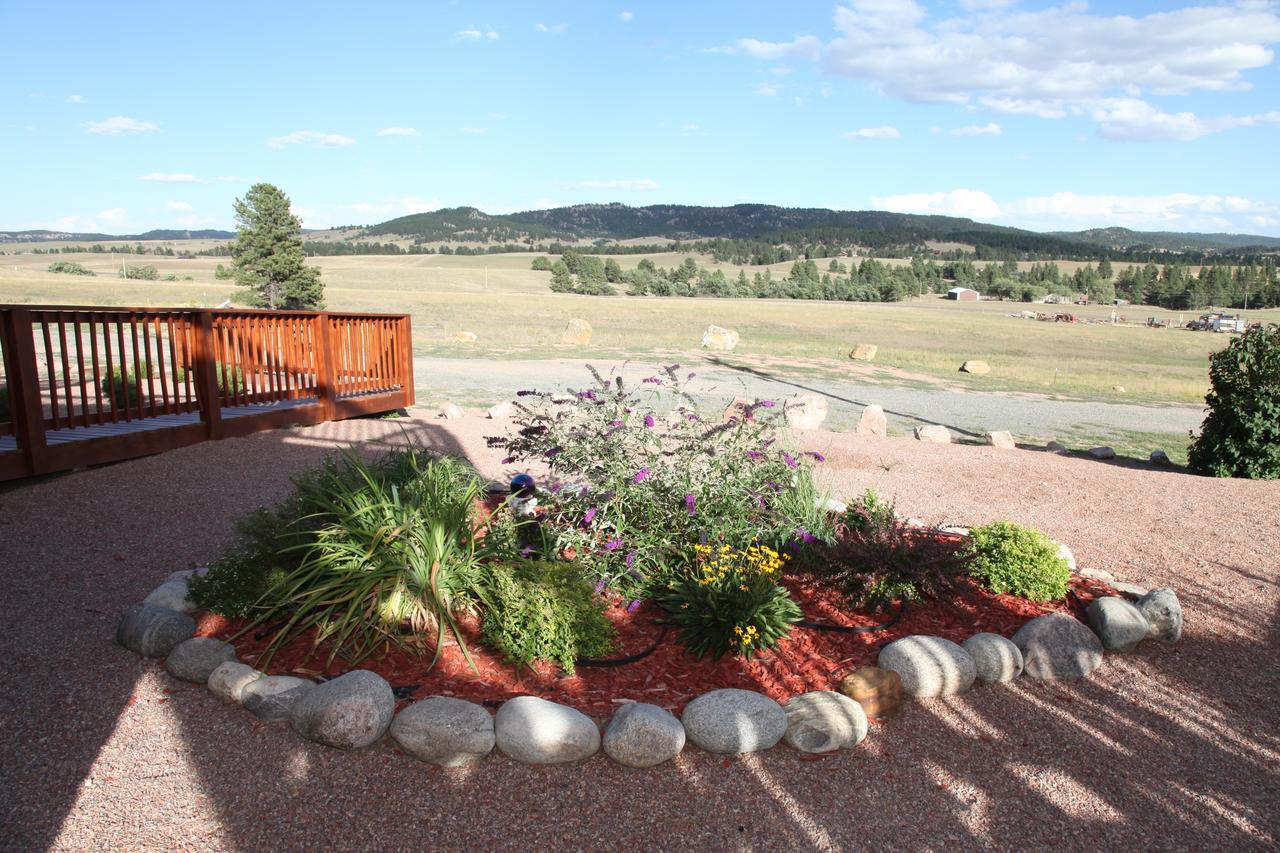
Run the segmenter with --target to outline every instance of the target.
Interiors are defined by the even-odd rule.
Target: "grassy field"
[[[735,357],[799,371],[850,371],[849,350],[862,342],[880,347],[874,364],[902,382],[949,382],[975,389],[1030,392],[1106,400],[1199,402],[1207,389],[1207,356],[1228,342],[1228,336],[1103,323],[1051,324],[1007,316],[1029,306],[1012,303],[954,303],[932,296],[897,304],[826,303],[801,301],[599,297],[553,294],[547,289],[548,273],[529,270],[530,254],[475,257],[439,256],[352,256],[315,259],[322,269],[330,308],[345,310],[411,312],[416,353],[436,356],[521,358],[566,355],[558,343],[563,326],[574,316],[589,320],[595,331],[591,345],[572,352],[584,358],[667,357],[698,350],[703,330],[710,322],[731,328],[742,335]],[[235,287],[212,276],[219,259],[128,258],[157,266],[161,274],[191,275],[194,281],[132,281],[116,277],[120,258],[88,253],[56,256],[23,254],[0,257],[0,303],[213,306],[232,296]],[[100,273],[94,278],[47,273],[52,259],[75,261]],[[1134,322],[1157,315],[1175,321],[1191,316],[1129,305],[1123,309]],[[985,359],[993,371],[984,377],[956,372],[965,359]],[[1086,318],[1108,320],[1112,309],[1101,306],[1081,309]],[[449,339],[460,330],[479,336],[475,344],[455,344]],[[678,265],[684,255],[651,255],[659,266]],[[1280,312],[1250,312],[1250,319],[1280,320]],[[642,256],[619,256],[623,267],[635,266]],[[736,275],[738,266],[722,265],[728,275]]]

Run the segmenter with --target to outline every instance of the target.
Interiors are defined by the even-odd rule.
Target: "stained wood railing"
[[[245,434],[282,425],[312,423],[392,410],[413,404],[411,333],[409,316],[282,311],[12,306],[0,306],[0,389],[0,481],[149,454],[205,440]]]

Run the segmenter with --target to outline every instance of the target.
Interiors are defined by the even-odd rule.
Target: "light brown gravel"
[[[819,433],[800,435],[803,446],[827,453],[826,478],[846,496],[873,486],[909,515],[967,526],[1002,517],[1038,527],[1073,546],[1081,565],[1106,568],[1124,580],[1176,588],[1187,613],[1184,639],[1174,647],[1145,644],[1132,656],[1114,656],[1083,684],[982,687],[957,698],[916,702],[850,753],[809,761],[784,748],[730,761],[689,749],[673,764],[644,772],[623,768],[600,756],[576,767],[525,768],[495,754],[469,771],[437,771],[383,745],[351,755],[303,742],[282,726],[268,726],[112,644],[116,615],[173,571],[212,560],[230,541],[234,518],[283,494],[290,478],[337,444],[382,445],[409,435],[448,452],[466,453],[492,475],[503,474],[481,437],[502,425],[474,418],[448,422],[418,418],[396,421],[365,420],[270,432],[0,490],[0,738],[0,845],[12,850],[111,848],[269,849],[578,848],[976,848],[1269,848],[1280,838],[1280,483],[1220,481],[1031,452]]]

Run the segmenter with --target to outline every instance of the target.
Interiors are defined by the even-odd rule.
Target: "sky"
[[[685,2],[314,2],[132,3],[106,10],[97,3],[0,1],[0,164],[0,228],[137,233],[154,228],[233,228],[232,201],[259,180],[282,187],[309,229],[372,222],[462,204],[497,213],[582,203],[769,204],[946,214],[1044,231],[1117,226],[1155,230],[1229,231],[1280,236],[1280,68],[1280,3],[1263,0],[1228,2],[1035,2],[1031,0],[900,0]]]

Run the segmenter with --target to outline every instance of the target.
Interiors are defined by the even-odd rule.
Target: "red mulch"
[[[610,716],[623,698],[655,704],[678,713],[691,698],[716,688],[737,687],[762,692],[781,702],[794,695],[818,689],[833,689],[847,672],[875,662],[880,646],[901,637],[916,634],[935,635],[959,642],[982,630],[1010,637],[1028,619],[1054,611],[1074,612],[1073,595],[1061,602],[1038,604],[1010,595],[991,595],[972,583],[951,601],[912,605],[904,617],[887,630],[857,634],[835,633],[797,626],[776,648],[747,661],[737,656],[699,660],[686,653],[671,630],[654,653],[637,662],[617,667],[578,667],[575,676],[563,676],[553,664],[541,663],[532,671],[504,664],[501,657],[479,643],[479,622],[474,618],[464,619],[463,632],[479,672],[470,669],[456,644],[449,640],[434,667],[430,657],[392,649],[353,665],[339,657],[326,667],[329,648],[313,649],[310,636],[302,636],[278,652],[265,669],[269,674],[335,675],[360,667],[378,672],[394,687],[412,686],[412,699],[445,694],[493,706],[518,695],[534,694],[598,716]],[[805,580],[790,578],[784,581],[808,620],[848,626],[881,624],[892,615],[851,612],[837,593]],[[633,614],[625,613],[626,600],[612,600],[607,614],[618,627],[618,658],[648,649],[663,633],[655,621],[664,614],[659,606],[647,601]],[[229,639],[243,623],[204,613],[197,634]],[[252,666],[269,641],[248,633],[235,641],[239,658]],[[1104,584],[1073,577],[1074,598],[1083,604],[1113,592]]]

